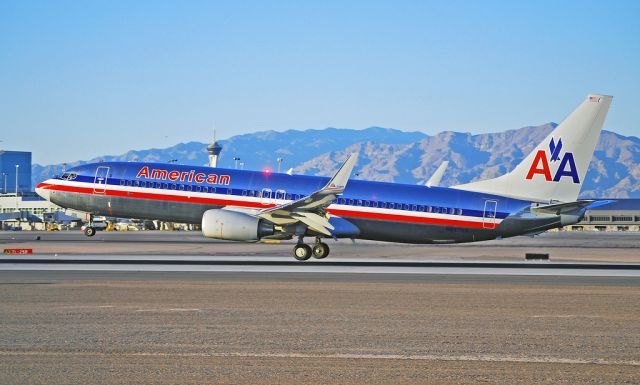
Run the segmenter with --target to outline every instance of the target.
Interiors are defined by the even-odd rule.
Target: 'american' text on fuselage
[[[220,175],[212,173],[207,174],[193,170],[187,171],[178,171],[174,170],[170,171],[162,169],[151,169],[147,166],[145,166],[140,169],[136,175],[136,178],[140,178],[162,180],[178,181],[185,182],[183,181],[191,182],[212,184],[229,185],[230,181],[230,175]]]

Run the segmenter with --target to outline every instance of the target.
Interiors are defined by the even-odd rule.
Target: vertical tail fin
[[[554,201],[569,202],[577,200],[583,182],[611,102],[613,97],[604,95],[590,95],[519,164],[510,172],[497,178],[455,186],[454,188],[470,191],[482,192],[536,201]]]

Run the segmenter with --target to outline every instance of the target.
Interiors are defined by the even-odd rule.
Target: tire
[[[325,243],[316,243],[313,247],[312,249],[314,258],[318,259],[322,259],[327,257],[328,256],[330,251],[329,246]]]
[[[295,246],[294,245],[293,254],[294,258],[299,261],[304,261],[308,260],[311,256],[312,255],[312,251],[311,247],[305,244],[299,244]]]
[[[91,226],[85,228],[84,233],[87,237],[91,237],[95,235],[96,231],[97,230],[93,227],[89,227]]]

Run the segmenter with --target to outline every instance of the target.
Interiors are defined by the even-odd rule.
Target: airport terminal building
[[[571,226],[568,230],[581,231],[640,231],[640,199],[620,199],[587,211],[582,221],[575,225]]]
[[[17,194],[32,192],[31,179],[31,163],[32,153],[30,152],[0,150],[0,191],[4,194],[12,193]]]

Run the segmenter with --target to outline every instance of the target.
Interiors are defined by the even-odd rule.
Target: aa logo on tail
[[[557,144],[552,137],[549,145],[550,155],[550,161],[553,163],[560,161],[559,165],[556,170],[552,179],[548,156],[545,150],[538,150],[536,154],[526,177],[527,180],[532,180],[535,175],[538,174],[544,176],[545,180],[548,181],[559,182],[562,177],[571,177],[573,182],[574,183],[579,184],[580,182],[575,163],[575,160],[572,152],[565,152],[561,159],[560,157],[562,148],[562,140],[559,138]]]

